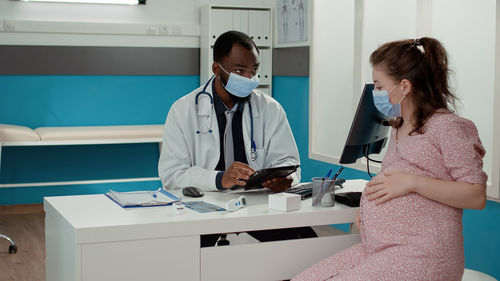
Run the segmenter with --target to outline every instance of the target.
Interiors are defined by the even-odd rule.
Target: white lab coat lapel
[[[198,110],[197,114],[190,115],[193,117],[197,117],[199,122],[200,131],[206,132],[211,128],[213,133],[197,134],[194,135],[194,151],[193,151],[195,166],[209,167],[214,170],[220,157],[220,146],[218,122],[214,106],[210,99],[206,94],[201,94],[198,99]],[[206,90],[213,98],[212,87],[213,79],[206,88]],[[204,88],[202,86],[195,95]]]
[[[261,138],[259,130],[256,130],[255,128],[260,128],[263,121],[260,114],[260,105],[254,93],[251,94],[250,100],[245,103],[243,114],[243,136],[245,149],[245,153],[248,163],[252,168],[256,170],[264,168],[265,160],[265,155],[261,155],[262,153],[262,149],[257,148],[257,158],[253,161],[251,158],[251,122],[250,115],[249,102],[252,104],[252,115],[254,126],[254,140],[262,139]],[[256,142],[258,148],[261,144]]]

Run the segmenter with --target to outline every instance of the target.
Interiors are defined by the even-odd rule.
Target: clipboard
[[[176,202],[180,202],[180,199],[175,196],[162,188],[158,188],[157,190],[152,191],[148,190],[138,191],[120,192],[114,191],[110,189],[105,195],[121,207],[123,208],[134,207],[166,206]]]

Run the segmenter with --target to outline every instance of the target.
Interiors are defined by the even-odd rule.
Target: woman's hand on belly
[[[366,187],[364,191],[366,198],[370,201],[375,200],[375,204],[378,205],[386,202],[394,198],[406,195],[414,191],[415,176],[414,175],[398,171],[388,171],[383,173],[383,175],[375,178],[368,182]]]

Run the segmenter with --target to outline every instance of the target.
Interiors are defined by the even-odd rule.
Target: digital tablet
[[[246,185],[244,186],[245,190],[259,188],[263,188],[262,183],[269,180],[276,178],[282,178],[287,176],[291,174],[297,170],[301,165],[291,165],[289,166],[285,166],[268,168],[260,169],[250,176],[248,180],[246,180]],[[236,186],[233,188],[238,188],[241,186]]]

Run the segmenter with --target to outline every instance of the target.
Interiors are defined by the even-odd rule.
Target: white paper
[[[355,192],[363,192],[363,191],[366,186],[366,182],[367,184],[368,180],[360,179],[357,179],[353,180],[346,180],[346,182],[342,184],[343,188],[339,189],[336,189],[335,193]]]

